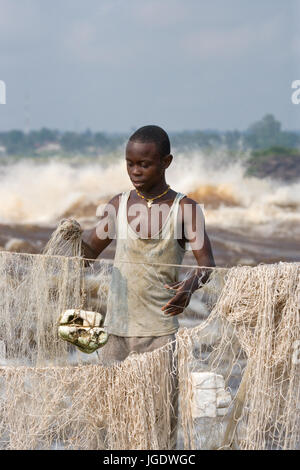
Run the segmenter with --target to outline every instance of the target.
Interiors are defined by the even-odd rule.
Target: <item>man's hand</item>
[[[162,310],[166,315],[173,316],[177,315],[183,312],[188,305],[191,297],[193,293],[198,287],[198,277],[199,276],[195,275],[184,281],[177,282],[169,285],[163,286],[168,289],[176,291],[175,296],[170,299],[166,305],[162,307]]]

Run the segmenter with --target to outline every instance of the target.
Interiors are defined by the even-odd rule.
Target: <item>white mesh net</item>
[[[104,314],[111,270],[111,262],[97,260],[87,267],[79,256],[71,257],[57,256],[54,249],[51,255],[34,255],[0,252],[0,448],[5,449],[166,449],[174,447],[172,421],[177,412],[173,407],[172,393],[179,391],[178,449],[294,449],[300,447],[300,358],[298,353],[300,334],[299,304],[300,286],[300,264],[285,263],[215,270],[208,284],[194,294],[194,300],[182,316],[180,329],[175,342],[148,353],[131,355],[121,363],[106,368],[100,364],[96,353],[85,355],[57,337],[57,322],[61,311],[82,306]]]

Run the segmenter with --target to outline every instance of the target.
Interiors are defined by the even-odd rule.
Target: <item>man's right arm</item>
[[[119,205],[119,200],[120,194],[118,194],[107,203],[105,207],[101,210],[100,219],[96,227],[90,230],[85,230],[82,237],[83,239],[82,245],[83,257],[89,259],[96,259],[100,254],[111,242],[115,238],[116,232],[116,219],[118,211]]]

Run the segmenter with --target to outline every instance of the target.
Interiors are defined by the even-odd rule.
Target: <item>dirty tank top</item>
[[[163,285],[178,281],[178,267],[153,265],[144,263],[173,264],[181,264],[185,251],[179,244],[175,237],[179,203],[185,195],[177,193],[166,219],[157,235],[151,238],[140,238],[129,224],[127,218],[127,202],[131,191],[121,194],[117,219],[116,242],[116,251],[108,299],[105,326],[108,333],[120,336],[131,337],[161,336],[175,333],[179,326],[177,316],[168,316],[160,309],[176,294],[173,290],[166,289]]]

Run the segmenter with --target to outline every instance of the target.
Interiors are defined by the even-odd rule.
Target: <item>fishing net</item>
[[[102,365],[96,353],[84,354],[70,344],[59,339],[57,332],[58,317],[66,309],[83,308],[105,314],[112,264],[105,260],[97,260],[88,264],[80,257],[81,248],[79,227],[72,229],[76,224],[65,221],[56,230],[43,256],[0,252],[0,449],[174,449],[174,416],[178,414],[178,428],[177,449],[296,449],[300,447],[300,321],[299,317],[300,263],[283,263],[250,267],[245,266],[228,269],[214,269],[209,282],[193,294],[192,301],[180,319],[181,326],[175,341],[151,352],[129,355],[126,360],[108,367]],[[174,388],[179,396],[179,408],[174,409]],[[188,267],[178,267],[182,279],[187,275]],[[161,288],[159,279],[151,288]],[[155,270],[155,265],[147,264],[145,268]]]

